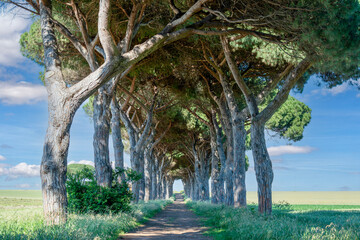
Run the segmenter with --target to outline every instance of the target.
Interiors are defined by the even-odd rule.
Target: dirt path
[[[154,239],[165,240],[189,239],[206,240],[210,240],[211,238],[203,235],[205,228],[200,226],[199,221],[195,214],[188,209],[185,205],[183,198],[180,194],[176,194],[176,201],[172,204],[168,205],[165,210],[164,210],[148,221],[145,225],[140,227],[133,232],[128,233],[120,237],[120,239],[127,239],[156,240]]]

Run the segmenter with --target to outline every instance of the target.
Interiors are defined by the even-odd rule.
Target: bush
[[[87,167],[76,173],[69,173],[66,184],[68,195],[68,208],[69,212],[80,213],[116,213],[121,212],[130,212],[130,205],[133,195],[129,188],[129,182],[138,180],[142,177],[134,171],[117,168],[113,174],[112,185],[111,187],[102,187],[97,185],[94,171]],[[126,180],[120,182],[118,181],[119,177],[122,173],[126,173]]]

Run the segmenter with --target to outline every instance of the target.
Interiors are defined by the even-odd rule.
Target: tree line
[[[182,179],[186,194],[196,201],[210,199],[209,178],[211,179],[211,201],[238,207],[246,206],[245,172],[248,166],[246,150],[252,150],[258,190],[259,213],[271,214],[273,170],[266,144],[265,128],[292,141],[300,141],[305,126],[311,121],[311,111],[305,104],[288,95],[293,88],[301,92],[311,75],[315,75],[330,87],[358,77],[359,55],[359,2],[354,0],[338,1],[300,1],[278,0],[272,1],[190,0],[172,1],[144,0],[122,1],[100,0],[74,1],[28,0],[24,1],[1,1],[3,7],[14,6],[31,12],[35,17],[30,30],[21,37],[21,49],[25,56],[44,66],[43,80],[48,93],[49,122],[41,165],[41,175],[45,217],[48,224],[57,224],[67,221],[66,173],[71,123],[76,112],[88,98],[85,110],[92,117],[94,125],[94,156],[96,179],[100,186],[106,187],[111,184],[112,174],[109,153],[110,132],[113,142],[116,167],[124,168],[124,139],[128,140],[131,168],[143,175],[142,179],[132,185],[135,201],[161,198],[172,194],[172,186],[175,179]]]

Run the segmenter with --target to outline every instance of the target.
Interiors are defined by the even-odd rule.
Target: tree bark
[[[115,162],[115,168],[119,168],[124,169],[124,146],[122,141],[121,126],[120,121],[121,121],[120,117],[119,108],[120,107],[115,99],[113,99],[111,106],[111,113],[112,117],[111,122],[112,137],[113,143]],[[125,174],[121,174],[120,178],[121,182],[125,180]]]
[[[173,186],[174,180],[173,178],[168,176],[167,179],[167,192],[166,199],[168,199],[173,196]]]
[[[245,154],[246,146],[245,148],[246,133],[244,125],[244,121],[240,113],[240,109],[236,101],[233,90],[222,72],[220,72],[219,75],[220,82],[222,86],[229,110],[231,118],[232,137],[234,165],[233,172],[233,180],[234,202],[234,207],[246,206],[246,195],[245,174],[246,170],[245,169],[246,160],[245,159]]]
[[[151,180],[152,178],[151,185],[151,198],[149,199],[153,200],[157,199],[157,187],[158,181],[157,176],[158,166],[158,162],[156,158],[153,158],[153,164],[151,166]]]
[[[252,122],[251,131],[251,135],[252,137],[251,142],[253,155],[255,162],[255,169],[256,177],[258,185],[258,200],[259,212],[262,213],[271,214],[272,210],[272,190],[273,175],[272,164],[267,150],[264,132],[264,125],[258,122]]]
[[[49,98],[49,122],[46,134],[40,173],[41,173],[43,204],[45,219],[46,224],[58,224],[65,223],[67,219],[67,197],[65,184],[66,182],[67,162],[67,158],[70,139],[70,129],[75,111],[71,107],[70,102],[60,96],[55,96],[53,93]]]
[[[226,155],[224,150],[224,146],[222,140],[223,140],[222,131],[217,122],[216,117],[214,114],[212,119],[215,131],[216,137],[216,145],[217,151],[221,165],[219,172],[219,190],[218,188],[219,194],[219,203],[225,203],[225,196],[224,181],[224,177],[226,165]]]
[[[145,184],[144,199],[146,202],[150,200],[151,200],[151,190],[152,192],[151,186],[152,188],[151,175],[152,168],[151,159],[151,153],[149,153],[150,149],[148,149],[152,146],[148,146],[145,148],[144,159],[144,180]]]
[[[163,175],[162,182],[162,199],[166,199],[167,193],[167,184],[166,177],[167,176]]]
[[[107,83],[99,89],[97,94],[94,99],[93,105],[94,105],[93,117],[94,127],[94,135],[93,140],[94,152],[95,172],[98,185],[105,187],[110,187],[112,183],[112,169],[110,161],[109,150],[109,142],[110,126],[111,114],[109,106],[112,98],[111,94],[109,95],[107,91],[109,83]]]
[[[211,203],[216,204],[220,203],[221,201],[221,194],[220,177],[219,164],[219,160],[216,143],[216,138],[215,129],[211,129],[210,132],[211,137],[210,141],[211,149]]]

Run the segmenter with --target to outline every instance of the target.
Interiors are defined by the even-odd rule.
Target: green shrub
[[[129,188],[129,182],[138,180],[142,177],[134,171],[117,168],[113,173],[112,186],[110,187],[102,187],[97,185],[94,170],[87,167],[75,173],[69,173],[66,184],[68,195],[68,208],[69,212],[80,213],[110,213],[126,212],[130,211],[130,204],[132,197],[132,193]],[[118,181],[119,177],[122,173],[126,173],[126,179],[120,182]]]

